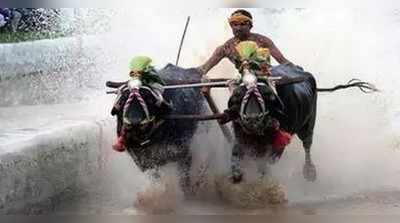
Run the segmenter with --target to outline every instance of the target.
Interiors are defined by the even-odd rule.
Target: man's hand
[[[202,93],[205,94],[210,94],[210,87],[202,87],[201,90]],[[210,82],[208,77],[204,75],[201,80],[202,83],[206,83]]]
[[[230,120],[231,122],[231,116],[228,114],[230,113],[224,112],[222,118],[220,119],[218,119],[218,123],[222,125],[223,125],[229,122]]]
[[[269,64],[265,63],[264,63],[260,65],[260,75],[269,77],[270,75],[271,77],[271,73]]]

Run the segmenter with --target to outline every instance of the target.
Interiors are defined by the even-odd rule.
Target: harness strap
[[[162,95],[162,90],[160,89],[155,89],[145,86],[140,87],[147,90],[156,98],[157,102],[156,105],[159,106],[164,102],[166,103],[164,97]]]
[[[151,139],[150,141],[151,136],[153,136],[156,131],[159,127],[160,126],[164,123],[164,120],[160,120],[156,122],[152,127],[148,134],[145,135],[147,136],[145,136],[143,141],[142,142],[138,142],[139,147],[142,149],[144,149],[144,147],[149,145],[150,142],[151,144]]]
[[[132,102],[136,97],[138,100],[146,115],[146,118],[149,119],[150,119],[150,115],[148,109],[148,108],[144,100],[140,94],[139,91],[139,89],[132,89],[132,90],[124,107],[124,113],[125,115],[127,111]]]
[[[252,86],[247,90],[245,95],[242,101],[240,111],[240,116],[243,116],[244,114],[245,105],[246,105],[252,93],[256,96],[257,99],[261,106],[262,110],[262,112],[265,112],[266,108],[265,107],[265,102],[257,86]]]

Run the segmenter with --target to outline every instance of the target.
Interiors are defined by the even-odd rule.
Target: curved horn
[[[128,82],[117,82],[107,81],[106,84],[107,87],[114,88],[118,88],[123,85],[127,83]]]

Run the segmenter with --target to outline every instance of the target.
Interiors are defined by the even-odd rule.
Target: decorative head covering
[[[132,58],[129,64],[129,68],[131,72],[141,72],[141,73],[150,71],[154,67],[150,64],[152,63],[152,59],[150,57],[144,56],[137,56],[133,58]]]
[[[255,58],[257,52],[258,46],[256,42],[252,41],[241,41],[243,42],[239,42],[235,47],[235,48],[239,55],[241,60],[249,60],[253,58]]]
[[[269,61],[270,59],[270,52],[268,48],[258,48],[256,53],[257,57],[257,60],[264,61]]]
[[[253,41],[243,41],[238,43],[235,47],[240,57],[240,60],[251,60],[259,62],[264,62],[269,60],[270,56],[270,52],[268,48],[262,48],[258,47],[257,43]]]
[[[270,53],[269,49],[268,48],[264,48],[258,47],[257,43],[253,41],[243,41],[241,42],[240,42],[235,46],[236,50],[239,55],[239,63],[236,65],[240,73],[242,72],[245,66],[249,66],[256,71],[267,72],[271,64]]]
[[[130,74],[128,74],[132,77],[135,77],[140,78],[145,73],[147,73],[153,69],[153,67],[151,64],[152,60],[150,57],[144,56],[137,56],[133,58],[132,58],[129,64]]]

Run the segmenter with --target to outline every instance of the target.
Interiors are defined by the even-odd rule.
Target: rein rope
[[[130,94],[126,103],[124,107],[124,113],[125,115],[127,111],[132,102],[135,98],[137,98],[146,115],[147,119],[150,119],[150,115],[148,109],[148,108],[144,100],[139,92],[139,89],[133,89]]]
[[[347,84],[343,85],[338,85],[334,87],[330,88],[317,88],[317,91],[320,92],[332,92],[340,89],[344,89],[354,87],[358,87],[362,92],[367,93],[379,92],[379,88],[378,90],[373,84],[366,82],[364,82],[358,79],[351,79]]]
[[[252,93],[256,96],[257,100],[260,104],[262,109],[262,112],[265,112],[265,102],[257,86],[251,86],[246,92],[246,93],[242,101],[241,106],[240,113],[241,117],[244,113],[244,110],[245,106],[247,103]]]

